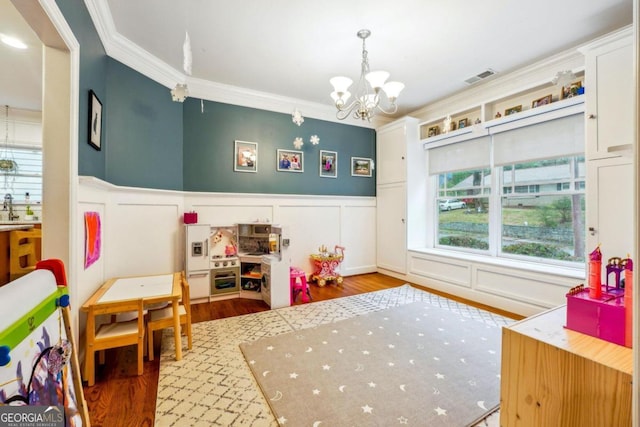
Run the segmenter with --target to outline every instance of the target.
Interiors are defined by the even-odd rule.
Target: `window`
[[[485,136],[429,149],[428,156],[429,172],[437,186],[434,190],[435,240],[434,247],[469,252],[476,252],[496,257],[524,259],[555,264],[584,262],[585,169],[584,150],[584,122],[582,113],[571,112],[567,116],[525,125],[514,122],[490,128]]]
[[[10,154],[18,166],[15,171],[9,172],[0,172],[0,200],[6,194],[11,194],[16,204],[25,202],[25,195],[29,192],[29,200],[31,204],[41,203],[42,199],[42,150],[38,147],[14,147],[9,149]]]

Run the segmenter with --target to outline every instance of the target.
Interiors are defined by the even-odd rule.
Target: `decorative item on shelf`
[[[396,100],[405,85],[399,82],[385,82],[390,74],[385,71],[370,71],[365,41],[371,34],[371,30],[363,29],[356,34],[362,41],[361,75],[355,93],[355,98],[351,103],[347,104],[351,94],[348,90],[353,82],[350,78],[341,76],[333,77],[330,81],[334,90],[331,95],[337,109],[336,117],[341,121],[353,113],[354,118],[370,121],[377,111],[387,114],[394,114],[397,110]],[[384,92],[389,102],[389,106],[386,110],[381,104],[380,90]]]
[[[511,107],[506,109],[505,112],[505,116],[506,116],[517,113],[522,111],[522,105],[516,105],[518,106]]]
[[[564,70],[556,73],[555,77],[551,81],[552,85],[557,85],[563,87],[569,84],[575,80],[576,76],[572,70]]]
[[[298,109],[297,108],[293,110],[292,117],[292,122],[299,126],[304,122],[304,118]]]
[[[480,118],[477,118],[474,123],[475,124],[480,124],[481,122]]]
[[[503,117],[502,116],[502,114],[498,111],[495,116],[496,119],[499,118]]]
[[[301,137],[296,137],[293,142],[293,146],[298,150],[300,150],[304,144],[304,143]]]
[[[451,130],[452,124],[454,124],[449,114],[444,120],[443,123],[443,131],[445,134],[449,132]]]
[[[440,134],[440,127],[436,125],[437,126],[432,126],[428,128],[427,138],[428,137],[430,137],[435,136]]]
[[[318,135],[312,135],[310,138],[310,143],[313,145],[318,145],[320,141],[320,137],[319,139]]]
[[[462,119],[460,119],[458,123],[458,129],[461,129],[466,127],[469,123],[468,119],[466,118]]]
[[[552,103],[552,95],[550,94],[533,101],[532,102],[532,107],[530,108],[535,108],[543,105],[547,105],[551,103]]]
[[[582,85],[582,81],[576,81],[562,87],[561,94],[561,99],[572,98],[572,97],[584,94],[584,88]]]

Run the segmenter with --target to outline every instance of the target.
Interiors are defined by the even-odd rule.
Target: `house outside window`
[[[484,254],[491,257],[518,259],[542,263],[574,265],[584,262],[585,246],[585,174],[583,113],[519,127],[514,126],[503,132],[439,147],[429,150],[430,175],[436,177],[437,187],[434,192],[435,224],[434,247],[461,252]]]

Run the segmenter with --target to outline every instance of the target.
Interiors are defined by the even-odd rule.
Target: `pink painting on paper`
[[[85,212],[84,216],[85,218],[85,270],[99,259],[101,250],[101,227],[100,216],[98,212]]]

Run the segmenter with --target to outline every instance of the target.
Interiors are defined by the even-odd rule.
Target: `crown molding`
[[[370,123],[350,118],[343,120],[337,120],[335,113],[335,108],[330,104],[321,104],[243,88],[191,77],[175,69],[165,62],[159,59],[117,32],[107,1],[99,0],[84,0],[100,39],[108,56],[120,62],[171,90],[177,84],[187,84],[189,97],[271,111],[290,114],[297,107],[305,117],[368,128],[375,128],[377,122]]]

